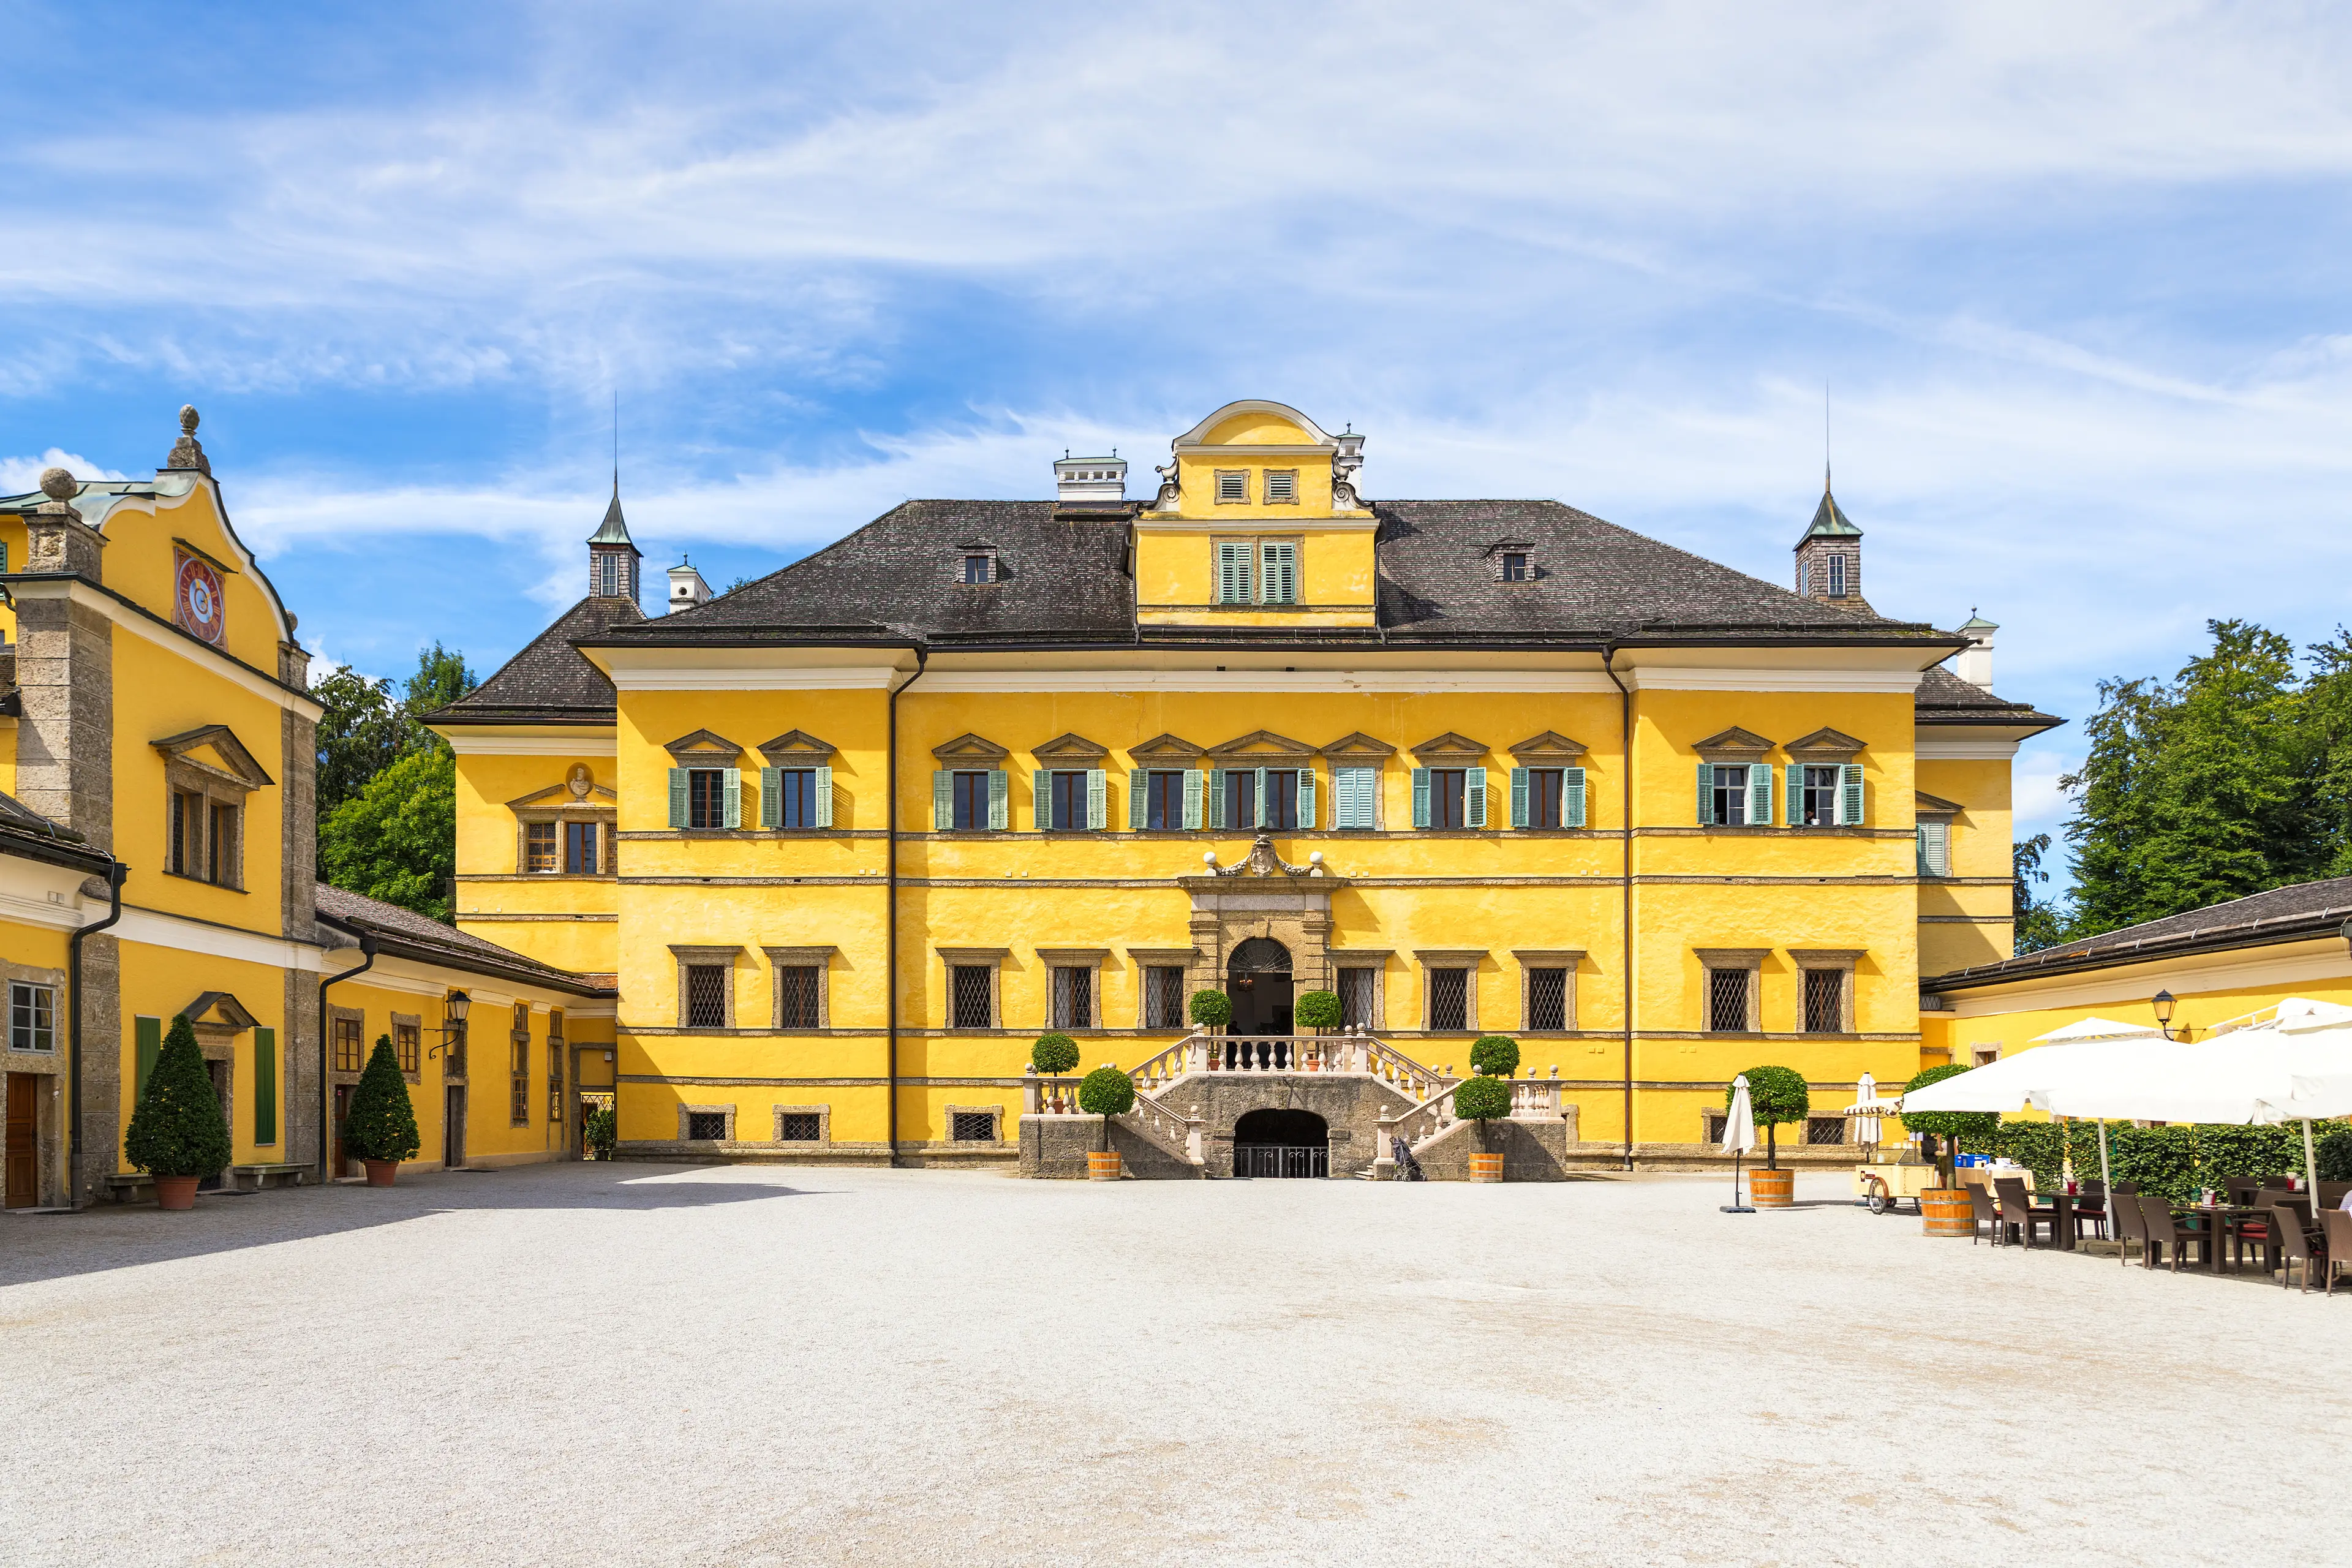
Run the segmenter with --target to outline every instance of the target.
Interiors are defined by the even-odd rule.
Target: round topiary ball
[[[1507,1078],[1516,1071],[1520,1060],[1519,1048],[1512,1038],[1496,1035],[1487,1035],[1475,1042],[1469,1056],[1474,1074]]]
[[[1481,1121],[1508,1118],[1513,1099],[1511,1086],[1500,1077],[1481,1075],[1463,1080],[1454,1091],[1454,1114],[1462,1120]]]
[[[1192,993],[1189,1004],[1189,1016],[1192,1023],[1208,1026],[1221,1026],[1231,1022],[1233,1009],[1230,998],[1221,991],[1205,989]]]
[[[1079,1062],[1079,1050],[1076,1042],[1067,1036],[1058,1032],[1050,1032],[1038,1037],[1033,1045],[1032,1067],[1040,1073],[1057,1076],[1073,1070]]]
[[[1921,1112],[1902,1114],[1899,1119],[1907,1131],[1931,1134],[1945,1139],[1978,1142],[1989,1140],[1998,1133],[2000,1114],[1990,1112]],[[1906,1083],[1903,1092],[1906,1094],[1972,1069],[1966,1065],[1954,1063],[1923,1070]]]
[[[1801,1074],[1784,1067],[1766,1065],[1749,1068],[1742,1074],[1748,1080],[1753,1121],[1759,1128],[1777,1127],[1802,1121],[1810,1114],[1810,1090]],[[1727,1109],[1737,1090],[1735,1083],[1727,1087],[1725,1103]]]
[[[1341,1004],[1336,994],[1322,990],[1311,990],[1298,994],[1294,1005],[1294,1022],[1297,1026],[1324,1029],[1339,1026],[1342,1020]]]
[[[1136,1096],[1133,1083],[1127,1074],[1115,1067],[1106,1064],[1091,1071],[1081,1082],[1078,1095],[1079,1110],[1087,1114],[1113,1117],[1124,1114],[1132,1109]]]

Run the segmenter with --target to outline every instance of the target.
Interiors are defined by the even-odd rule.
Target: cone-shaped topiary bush
[[[1189,1016],[1192,1023],[1212,1027],[1221,1026],[1230,1022],[1233,1011],[1231,1000],[1223,992],[1213,990],[1202,990],[1192,993],[1189,1004]]]
[[[1520,1051],[1515,1041],[1506,1036],[1487,1035],[1475,1042],[1470,1052],[1470,1062],[1475,1074],[1507,1078],[1515,1071],[1520,1061]]]
[[[209,1178],[225,1169],[234,1156],[230,1132],[188,1016],[175,1016],[127,1130],[126,1154],[132,1166],[157,1176]]]
[[[1768,1132],[1768,1169],[1777,1169],[1777,1145],[1775,1131],[1779,1125],[1802,1121],[1810,1114],[1810,1092],[1802,1075],[1784,1067],[1768,1065],[1749,1068],[1744,1072],[1748,1083],[1753,1121]],[[1737,1086],[1727,1088],[1725,1103],[1728,1108]]]
[[[1339,1026],[1342,1019],[1341,1004],[1335,993],[1320,990],[1311,990],[1298,994],[1294,1003],[1294,1021],[1297,1026],[1322,1030]]]
[[[1513,1094],[1510,1084],[1501,1077],[1480,1074],[1459,1082],[1454,1093],[1454,1109],[1457,1118],[1478,1122],[1477,1134],[1482,1152],[1488,1151],[1488,1121],[1508,1118],[1511,1110]]]
[[[1103,1118],[1099,1144],[1106,1152],[1108,1149],[1109,1119],[1132,1110],[1136,1098],[1133,1083],[1127,1074],[1114,1066],[1107,1064],[1093,1070],[1080,1082],[1078,1099],[1081,1111]]]
[[[344,1129],[344,1144],[356,1157],[365,1160],[401,1162],[414,1159],[422,1145],[410,1100],[389,1036],[380,1036],[352,1097]]]
[[[1057,1076],[1072,1071],[1079,1061],[1079,1051],[1076,1042],[1064,1033],[1051,1032],[1039,1037],[1033,1045],[1032,1066],[1040,1073]]]

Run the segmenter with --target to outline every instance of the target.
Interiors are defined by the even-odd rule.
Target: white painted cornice
[[[1921,761],[2004,761],[2013,759],[2021,744],[2021,741],[1983,736],[1948,739],[1937,737],[1931,729],[1922,728],[1916,734],[1914,743],[1915,757]]]
[[[210,956],[310,973],[322,973],[329,968],[324,952],[317,945],[202,922],[158,911],[126,906],[121,921],[106,933],[123,941]],[[103,919],[103,909],[92,910],[92,919]]]
[[[468,726],[453,726],[440,732],[457,755],[555,756],[605,759],[617,757],[616,739],[611,730],[589,729],[568,732],[506,733],[484,733]]]
[[[1686,690],[1754,692],[1915,693],[1922,674],[1916,668],[1873,668],[1866,667],[1714,667],[1636,664],[1620,667],[1620,674],[1633,690]]]
[[[1570,670],[1358,669],[1354,670],[1045,669],[942,670],[933,667],[908,694],[910,699],[926,694],[1167,691],[1209,693],[1417,693],[1458,692],[1614,694],[1615,688],[1603,674]]]
[[[325,712],[316,700],[284,686],[174,626],[139,611],[112,595],[76,578],[20,579],[10,585],[16,599],[68,598],[73,605],[102,614],[116,626],[192,662],[259,697],[315,721]]]

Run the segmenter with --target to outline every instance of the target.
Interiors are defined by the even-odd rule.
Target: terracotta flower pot
[[[1090,1151],[1087,1156],[1089,1179],[1097,1181],[1117,1181],[1122,1178],[1122,1156],[1117,1150],[1106,1152]]]
[[[1474,1183],[1500,1183],[1503,1179],[1504,1154],[1497,1152],[1472,1152],[1469,1157],[1469,1180]]]
[[[394,1185],[398,1162],[394,1161],[369,1159],[362,1161],[365,1170],[366,1184],[372,1187],[390,1187]]]
[[[189,1210],[193,1207],[199,1178],[194,1175],[154,1176],[153,1184],[159,1207],[165,1210]]]
[[[1757,1208],[1793,1206],[1793,1170],[1767,1169],[1753,1169],[1748,1173],[1750,1204]]]

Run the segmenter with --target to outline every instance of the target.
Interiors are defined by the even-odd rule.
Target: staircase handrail
[[[1184,1158],[1196,1167],[1205,1163],[1204,1132],[1207,1120],[1199,1114],[1197,1106],[1191,1113],[1179,1111],[1139,1089],[1134,1105],[1123,1119],[1131,1118],[1181,1150]]]
[[[1460,1080],[1454,1080],[1424,1100],[1402,1111],[1377,1117],[1384,1137],[1402,1134],[1415,1151],[1450,1129],[1458,1119],[1452,1114],[1451,1098]],[[1559,1068],[1552,1066],[1549,1078],[1513,1076],[1506,1080],[1513,1090],[1509,1120],[1537,1120],[1559,1116],[1561,1104]]]

